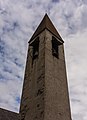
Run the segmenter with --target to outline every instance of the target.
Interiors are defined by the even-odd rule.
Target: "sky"
[[[31,0],[0,0],[0,107],[3,108],[16,112],[20,111],[19,110],[23,81],[25,68],[28,45],[28,42],[37,27],[46,13],[47,13],[50,18],[63,39],[65,43],[64,42],[65,54],[66,64],[67,74],[69,93],[70,99],[70,103],[72,118],[74,120],[87,120],[87,39],[87,0]]]

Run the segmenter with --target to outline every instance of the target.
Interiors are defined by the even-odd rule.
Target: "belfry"
[[[29,42],[29,46],[28,51],[26,65],[24,80],[22,96],[21,101],[20,110],[21,120],[71,120],[70,106],[69,101],[69,96],[68,89],[66,71],[65,64],[64,49],[64,45],[63,47],[64,42],[58,32],[49,18],[47,14],[46,14],[40,24],[31,38]]]

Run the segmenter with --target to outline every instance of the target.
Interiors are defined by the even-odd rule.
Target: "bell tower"
[[[63,47],[64,42],[58,32],[49,18],[47,14],[46,14],[40,24],[31,38],[29,42],[29,47],[27,57],[25,73],[24,80],[22,96],[20,110],[21,120],[71,120],[71,115],[70,111],[69,98],[67,81],[65,64],[64,49],[64,45]]]

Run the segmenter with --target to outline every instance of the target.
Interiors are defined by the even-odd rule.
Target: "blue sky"
[[[17,112],[19,111],[20,101],[21,94],[23,81],[25,67],[27,51],[28,43],[29,40],[36,28],[38,26],[46,12],[47,12],[50,18],[56,27],[65,42],[65,51],[66,65],[68,82],[70,98],[71,110],[73,120],[87,120],[87,66],[87,34],[87,0],[31,0],[19,0],[0,0],[0,107],[3,108]]]

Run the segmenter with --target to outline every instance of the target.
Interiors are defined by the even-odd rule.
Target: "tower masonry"
[[[21,120],[71,120],[70,106],[69,101],[69,97],[67,81],[66,70],[65,64],[64,49],[64,45],[63,47],[64,42],[58,32],[49,18],[47,14],[46,14],[40,24],[31,38],[29,42],[29,46],[28,51],[26,65],[24,80],[22,96],[20,110]]]

